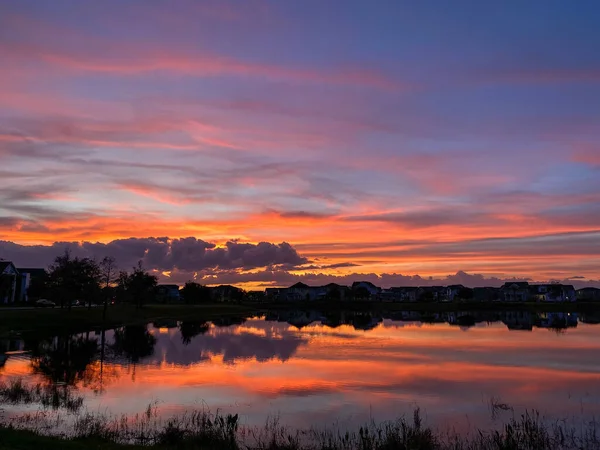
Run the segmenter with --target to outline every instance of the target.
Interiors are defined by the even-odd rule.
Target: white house
[[[447,286],[446,299],[451,302],[453,302],[461,290],[465,289],[465,287],[464,286],[459,284],[460,285],[451,285]]]
[[[14,303],[17,290],[17,281],[19,274],[13,263],[9,261],[0,260],[0,303]]]
[[[556,283],[550,284],[542,284],[530,286],[531,291],[531,295],[536,301],[543,302],[573,302],[577,300],[577,296],[574,287],[571,285],[564,285]]]

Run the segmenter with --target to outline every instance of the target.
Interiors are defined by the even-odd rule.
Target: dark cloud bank
[[[141,260],[145,268],[158,271],[162,282],[183,283],[193,279],[204,284],[234,284],[252,282],[267,286],[292,284],[299,281],[314,285],[332,283],[349,284],[357,280],[370,281],[382,287],[448,284],[461,284],[472,287],[483,286],[500,286],[506,281],[524,280],[528,279],[485,277],[479,274],[469,274],[461,271],[443,278],[423,277],[416,275],[361,273],[357,272],[341,275],[322,274],[321,270],[343,267],[353,267],[358,265],[351,262],[321,265],[299,254],[293,246],[285,242],[278,244],[263,242],[256,244],[229,241],[223,247],[192,237],[177,239],[162,237],[118,239],[108,243],[76,242],[56,242],[51,245],[22,245],[7,241],[0,241],[0,258],[14,261],[17,267],[48,267],[56,257],[69,248],[73,256],[101,259],[105,256],[114,256],[122,269],[129,269]],[[566,280],[557,280],[580,286],[600,286],[600,280],[590,281],[576,275]],[[162,272],[169,272],[171,277],[163,276]],[[301,268],[302,274],[293,273]]]

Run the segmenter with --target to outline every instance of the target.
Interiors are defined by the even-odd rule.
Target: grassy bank
[[[219,303],[200,305],[147,305],[140,309],[127,305],[112,306],[108,310],[107,319],[103,321],[103,312],[101,306],[90,309],[84,308],[74,308],[70,311],[58,308],[48,309],[28,309],[20,310],[0,308],[0,337],[16,333],[28,332],[51,333],[55,331],[79,332],[101,327],[110,328],[128,324],[145,323],[153,321],[172,319],[206,320],[235,315],[246,315],[259,314],[271,310],[315,309],[324,312],[333,312],[342,310],[362,312],[367,311],[377,313],[399,311],[414,311],[430,313],[440,313],[453,311],[496,312],[517,310],[535,312],[588,312],[600,310],[600,304],[568,303],[449,303],[413,303],[349,302],[337,303],[327,302],[290,302],[286,303],[252,304]]]
[[[570,427],[562,421],[549,425],[541,419],[537,413],[528,413],[510,420],[497,430],[476,430],[466,435],[438,431],[423,424],[419,410],[415,410],[413,417],[380,424],[370,423],[354,430],[318,429],[296,430],[280,426],[277,421],[270,421],[263,427],[248,428],[239,426],[238,416],[212,415],[204,411],[191,413],[159,423],[150,413],[137,416],[133,421],[126,418],[112,420],[99,416],[83,415],[60,437],[48,437],[42,432],[15,428],[5,425],[0,426],[0,449],[20,450],[41,449],[138,449],[142,448],[163,449],[194,449],[237,450],[245,449],[268,450],[514,450],[590,450],[600,448],[600,440],[597,434],[595,424],[590,424],[585,428]]]
[[[43,436],[32,431],[11,429],[11,428],[4,427],[0,429],[0,450],[89,450],[141,450],[148,447],[129,445],[123,445],[92,439],[76,439],[70,440],[53,437]]]

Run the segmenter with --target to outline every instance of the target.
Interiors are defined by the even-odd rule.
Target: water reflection
[[[141,412],[152,400],[160,400],[163,409],[170,413],[204,405],[227,412],[241,413],[247,423],[262,423],[266,416],[277,414],[285,421],[301,427],[338,421],[356,424],[373,417],[379,420],[390,419],[419,405],[435,423],[456,425],[457,416],[469,418],[469,424],[489,416],[488,398],[496,397],[516,408],[536,408],[548,414],[600,414],[600,363],[597,358],[600,346],[600,316],[594,314],[511,312],[418,313],[397,311],[385,313],[335,311],[331,312],[282,310],[268,312],[262,317],[228,317],[215,322],[169,320],[77,335],[54,336],[49,339],[1,340],[0,379],[21,377],[50,386],[63,386],[85,396],[85,407],[110,411],[116,414]]]

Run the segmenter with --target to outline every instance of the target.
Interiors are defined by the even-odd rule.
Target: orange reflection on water
[[[509,332],[503,323],[480,324],[467,330],[445,324],[424,325],[416,323],[384,321],[366,332],[345,324],[334,328],[315,323],[299,328],[286,323],[252,319],[243,324],[226,327],[211,326],[206,333],[195,336],[185,346],[178,328],[150,329],[156,340],[153,354],[138,361],[96,361],[88,366],[78,388],[86,395],[86,407],[106,409],[114,413],[138,413],[153,401],[158,401],[161,408],[170,413],[198,407],[241,413],[247,423],[261,423],[268,415],[280,415],[297,426],[336,421],[360,422],[372,415],[379,419],[390,419],[420,406],[435,423],[448,424],[458,414],[472,421],[486,421],[490,415],[489,401],[493,396],[518,409],[534,408],[553,416],[584,412],[591,415],[600,412],[600,364],[595,356],[600,349],[600,327],[582,324],[560,336],[541,328],[528,332]],[[31,373],[31,363],[25,359],[8,359],[1,376],[23,376]],[[109,331],[107,341],[114,338]]]

